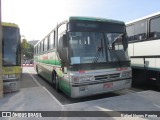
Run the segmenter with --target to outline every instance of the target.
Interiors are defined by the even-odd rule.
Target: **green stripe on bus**
[[[53,65],[59,65],[60,66],[61,65],[60,61],[56,60],[37,60],[37,62],[42,63]]]
[[[71,85],[69,83],[63,80],[59,80],[59,86],[62,91],[69,96],[71,95],[71,90],[69,85]],[[59,79],[60,79],[60,78],[59,77]],[[69,80],[68,79],[68,81],[69,81]]]

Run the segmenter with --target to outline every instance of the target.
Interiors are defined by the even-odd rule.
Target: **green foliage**
[[[34,46],[33,46],[29,44],[28,43],[26,39],[22,39],[21,47],[22,49],[22,53],[23,59],[33,59],[34,50]]]
[[[26,49],[28,47],[28,43],[26,39],[22,39],[22,49]]]

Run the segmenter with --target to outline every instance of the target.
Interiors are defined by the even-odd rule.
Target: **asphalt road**
[[[62,105],[70,104],[75,103],[89,101],[98,99],[107,98],[111,97],[118,96],[131,93],[138,92],[150,89],[151,89],[153,88],[142,87],[141,89],[140,87],[127,89],[119,91],[97,95],[87,97],[79,98],[74,99],[70,98],[63,93],[62,92],[58,93],[52,86],[50,83],[49,83],[43,78],[39,76],[38,76],[33,67],[23,67],[23,70],[22,79],[20,84],[21,88],[27,88],[31,87],[42,86],[46,88]]]

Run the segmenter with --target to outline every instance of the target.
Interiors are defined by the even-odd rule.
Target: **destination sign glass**
[[[94,32],[92,31],[99,32],[111,32],[109,33],[114,32],[121,33],[125,32],[125,25],[121,23],[113,23],[109,22],[93,21],[82,21],[79,20],[75,21],[71,21],[68,26],[68,31],[78,31],[76,32],[80,31],[78,32],[83,31],[85,31],[90,32],[88,31]]]

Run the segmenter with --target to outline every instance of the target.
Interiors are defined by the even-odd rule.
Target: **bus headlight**
[[[85,76],[81,77],[75,76],[73,77],[72,78],[72,82],[76,83],[79,82],[84,82],[91,81],[92,80],[92,76]]]
[[[75,76],[73,77],[72,78],[72,82],[76,83],[79,82],[79,77]]]
[[[132,72],[130,71],[126,71],[122,73],[122,77],[131,77],[132,76]]]
[[[92,81],[92,77],[90,76],[85,76],[87,77],[81,77],[79,78],[81,83],[82,82]]]
[[[8,79],[8,74],[4,74],[3,76],[2,74],[2,79]]]
[[[15,78],[17,77],[16,74],[4,74],[3,76],[2,74],[2,79],[6,79]]]
[[[8,78],[16,78],[16,75],[14,74],[8,74]]]

